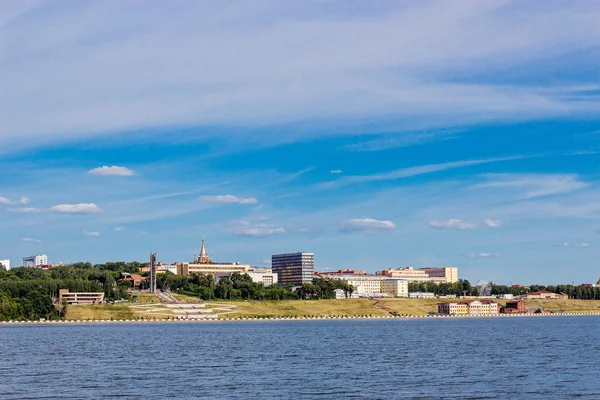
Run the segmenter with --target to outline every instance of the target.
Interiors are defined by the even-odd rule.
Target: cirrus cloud
[[[27,242],[41,243],[41,240],[36,239],[27,237],[26,237],[21,240]]]
[[[257,199],[251,197],[247,198],[243,198],[227,194],[228,195],[199,196],[198,199],[204,201],[225,204],[254,204],[258,203]]]
[[[50,207],[49,211],[54,212],[60,213],[75,214],[83,214],[98,213],[102,211],[96,204],[92,203],[81,203],[77,204],[61,204]]]
[[[19,208],[14,208],[8,209],[9,212],[18,213],[39,213],[43,211],[43,210],[39,208],[29,207],[23,207]]]
[[[589,248],[592,246],[588,243],[583,242],[581,243],[572,243],[566,242],[562,244],[563,247],[576,248]]]
[[[378,220],[370,218],[364,218],[362,219],[351,219],[345,220],[340,223],[340,231],[347,233],[369,233],[369,234],[382,232],[386,232],[391,231],[395,229],[395,225],[393,222],[386,220]]]
[[[489,258],[500,257],[501,255],[497,253],[484,252],[480,252],[478,253],[469,253],[465,254],[466,257],[474,259],[479,258]]]
[[[489,218],[487,218],[483,220],[483,224],[491,228],[497,228],[503,226],[504,224],[501,220],[497,220]]]
[[[90,174],[106,176],[131,176],[135,173],[130,169],[125,167],[117,166],[104,166],[96,168],[86,171]]]
[[[265,237],[284,234],[286,233],[286,229],[284,227],[280,227],[272,225],[264,224],[252,224],[248,222],[244,221],[240,221],[230,229],[230,232],[236,235],[242,236],[257,237]]]
[[[100,233],[95,231],[90,231],[84,230],[83,233],[85,236],[94,237],[99,237],[100,235]]]

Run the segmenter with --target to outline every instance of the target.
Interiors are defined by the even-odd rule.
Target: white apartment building
[[[43,254],[39,255],[35,255],[24,257],[22,257],[22,265],[26,267],[38,267],[44,265],[48,265],[48,262],[47,255]]]
[[[408,297],[408,280],[378,276],[337,275],[330,275],[331,278],[341,280],[346,284],[352,285],[354,288],[356,293],[361,297],[381,297],[381,295],[386,295],[394,297]]]
[[[10,260],[8,259],[4,260],[0,260],[0,265],[4,267],[6,270],[10,270]]]

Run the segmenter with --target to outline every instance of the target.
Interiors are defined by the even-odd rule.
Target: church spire
[[[200,254],[198,258],[199,259],[199,263],[207,263],[209,259],[208,258],[207,253],[205,247],[204,239],[202,236],[202,244]]]

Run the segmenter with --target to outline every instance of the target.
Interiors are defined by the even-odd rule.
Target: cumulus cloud
[[[30,201],[30,199],[26,197],[22,197],[17,201],[13,201],[8,198],[0,196],[0,204],[12,205],[17,204],[27,205]]]
[[[465,254],[465,256],[472,259],[481,258],[487,258],[500,257],[500,254],[496,253],[482,252],[478,253],[469,253]]]
[[[39,243],[42,241],[37,239],[26,237],[21,240],[27,242],[32,242]]]
[[[93,203],[80,203],[78,204],[61,204],[50,207],[49,211],[54,212],[60,213],[81,214],[98,213],[102,211],[98,206]]]
[[[84,230],[83,233],[85,236],[96,237],[100,236],[100,233],[95,231],[90,231]]]
[[[391,231],[395,229],[395,225],[393,222],[386,220],[379,220],[368,218],[362,219],[351,219],[345,220],[340,223],[340,231],[348,233],[371,233],[386,232]]]
[[[258,203],[257,199],[252,197],[248,198],[242,198],[228,194],[228,195],[201,196],[197,199],[204,201],[226,204],[254,204]]]
[[[483,224],[491,228],[497,228],[503,226],[504,223],[500,220],[490,219],[492,218],[487,218],[483,220]]]
[[[96,175],[111,176],[131,176],[135,173],[130,169],[125,167],[117,166],[103,166],[101,167],[95,168],[88,171],[88,173]]]
[[[438,229],[449,229],[466,230],[475,229],[478,225],[478,223],[474,221],[470,221],[459,219],[443,219],[441,220],[433,220],[428,223],[429,226]]]
[[[27,207],[23,207],[19,208],[12,208],[8,210],[9,212],[20,213],[39,213],[43,211],[43,210],[39,208]]]
[[[342,172],[342,170],[338,169],[333,169],[335,170],[330,170],[330,173],[335,174],[341,174]]]
[[[257,237],[265,237],[284,234],[286,233],[286,229],[283,227],[265,224],[252,224],[245,221],[241,221],[232,227],[230,231],[234,234],[242,236]]]
[[[566,242],[562,244],[563,247],[578,248],[588,248],[592,246],[588,243],[582,242],[584,243],[570,243]]]

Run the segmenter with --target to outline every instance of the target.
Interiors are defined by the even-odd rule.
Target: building
[[[338,275],[342,274],[347,275],[367,275],[367,272],[364,270],[340,269],[342,270],[337,270],[336,272],[326,271],[316,271],[315,274],[316,276],[325,277],[332,275]]]
[[[346,292],[342,289],[335,289],[334,291],[335,299],[357,299],[359,298],[359,294],[357,292],[349,293],[348,294],[347,298],[346,296]]]
[[[104,300],[104,292],[71,292],[67,289],[59,289],[58,300],[59,304],[64,304],[65,300],[68,305],[98,304],[102,303]]]
[[[289,253],[272,255],[272,264],[271,262],[272,271],[278,275],[278,280],[280,285],[284,285],[300,286],[305,283],[309,283],[312,281],[314,274],[314,253],[300,252],[296,253]]]
[[[41,267],[48,264],[47,256],[44,254],[40,254],[42,255],[36,255],[24,257],[22,257],[22,265],[26,267]]]
[[[142,276],[138,274],[128,273],[121,273],[121,278],[117,281],[126,281],[131,282],[132,288],[137,288],[140,286],[141,282],[145,280]]]
[[[386,276],[392,278],[399,278],[404,279],[410,282],[421,282],[444,283],[453,283],[458,282],[458,268],[454,267],[436,268],[431,268],[415,269],[412,267],[403,267],[405,268],[389,269],[376,272],[376,275]]]
[[[268,269],[250,269],[252,270],[240,273],[248,275],[254,283],[261,283],[265,286],[270,286],[278,283],[278,275],[272,272]],[[218,273],[213,275],[216,283],[223,277],[231,277],[232,273]]]
[[[412,292],[408,294],[409,299],[410,298],[414,298],[427,299],[434,298],[435,296],[436,295],[432,292]]]
[[[10,270],[10,260],[8,259],[4,260],[0,260],[0,266],[7,270]]]
[[[331,274],[327,277],[334,279],[338,279],[346,284],[354,287],[353,298],[356,294],[359,297],[408,297],[408,282],[403,279],[372,275],[336,274]]]
[[[251,269],[250,265],[244,264],[237,262],[214,262],[212,256],[208,257],[205,247],[204,239],[202,239],[202,244],[199,256],[194,258],[193,263],[186,262],[176,263],[176,271],[179,276],[186,276],[192,274],[209,274],[213,275],[218,274],[225,274],[238,272],[239,273],[244,273],[250,271]]]
[[[532,292],[526,293],[520,298],[526,300],[537,300],[544,299],[561,300],[568,299],[568,295],[561,293],[557,293],[546,291],[539,291],[537,292]]]
[[[504,308],[504,312],[505,314],[526,313],[526,306],[524,301],[523,300],[520,300],[516,301],[510,301],[505,304]]]
[[[465,300],[463,301],[438,303],[438,313],[445,315],[476,315],[480,316],[491,315],[497,315],[499,312],[499,304],[489,300]]]
[[[446,283],[454,283],[458,282],[458,267],[443,267],[441,268],[422,268],[417,271],[423,271],[427,273],[430,278],[445,278]]]

